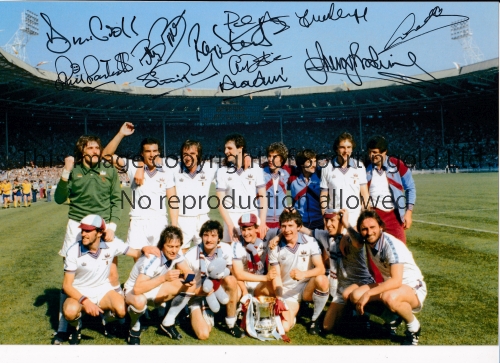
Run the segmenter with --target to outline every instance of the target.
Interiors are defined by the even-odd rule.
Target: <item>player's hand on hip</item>
[[[88,299],[85,299],[83,302],[83,309],[88,315],[96,317],[97,316],[99,316],[99,314],[103,314],[104,312],[101,308]]]
[[[64,168],[66,171],[71,172],[74,167],[74,157],[72,156],[67,156],[64,160],[65,163]]]
[[[120,129],[120,133],[124,136],[129,136],[133,134],[135,130],[135,129],[134,125],[130,122],[125,122]]]
[[[104,233],[104,241],[107,242],[111,242],[113,241],[115,237],[115,233],[112,229],[108,228]]]

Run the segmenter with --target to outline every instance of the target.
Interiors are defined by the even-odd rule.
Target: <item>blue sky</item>
[[[483,54],[483,60],[498,58],[498,3],[470,2],[342,3],[320,2],[299,3],[269,2],[194,2],[58,2],[0,2],[0,46],[6,45],[19,27],[23,9],[39,14],[39,35],[30,39],[26,49],[30,65],[45,62],[40,68],[61,73],[65,82],[87,83],[98,80],[120,84],[133,82],[133,86],[215,89],[219,88],[260,89],[276,87],[297,87],[346,83],[354,86],[373,79],[415,75],[454,67],[453,61],[464,65],[464,51],[459,41],[451,39],[450,22],[468,18],[473,40]],[[313,15],[317,18],[327,17],[324,22],[313,21]],[[111,27],[115,36],[109,36]]]

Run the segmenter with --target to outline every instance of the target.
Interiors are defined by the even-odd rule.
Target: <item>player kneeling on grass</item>
[[[69,247],[65,261],[64,271],[63,290],[68,297],[65,301],[63,307],[64,316],[71,326],[70,333],[70,345],[79,344],[81,337],[81,321],[82,311],[92,316],[102,316],[105,336],[112,337],[106,324],[114,320],[123,318],[126,314],[124,297],[114,290],[109,280],[110,269],[114,257],[123,254],[136,258],[141,257],[141,250],[131,249],[122,241],[116,238],[111,242],[105,242],[101,238],[107,226],[104,221],[99,215],[89,215],[82,219],[80,225],[82,240]],[[160,255],[157,247],[147,246],[142,251],[147,254],[152,253]]]
[[[191,269],[194,271],[196,287],[195,294],[198,295],[189,302],[191,324],[196,335],[200,340],[204,340],[208,339],[214,323],[213,313],[208,308],[204,296],[207,294],[203,292],[202,287],[203,282],[206,277],[202,275],[200,261],[204,258],[206,267],[208,270],[211,262],[218,257],[217,249],[220,248],[228,269],[232,271],[232,253],[230,245],[226,243],[220,243],[223,233],[223,226],[217,221],[213,220],[209,220],[202,225],[200,229],[200,236],[203,242],[188,251],[185,256]],[[241,338],[245,336],[244,332],[240,327],[236,325],[236,308],[238,301],[238,286],[236,278],[229,274],[220,281],[222,286],[229,297],[229,301],[226,306],[226,318],[225,320],[229,333],[236,338]]]
[[[328,309],[323,322],[323,328],[325,332],[331,331],[334,327],[347,312],[352,310],[345,309],[351,292],[360,286],[373,283],[374,281],[367,267],[365,251],[361,246],[349,246],[346,250],[346,255],[342,256],[340,249],[340,243],[349,244],[349,236],[342,234],[343,228],[348,226],[348,220],[349,216],[348,211],[344,209],[340,210],[326,209],[323,216],[326,230],[319,229],[311,230],[305,227],[301,227],[300,231],[315,238],[321,244],[320,246],[328,258],[323,260],[329,268],[330,295],[332,296],[332,301]]]
[[[256,289],[255,296],[274,296],[279,300],[287,304],[282,303],[288,310],[282,311],[284,331],[288,332],[293,326],[301,301],[314,301],[314,309],[312,322],[308,330],[310,334],[318,334],[320,327],[317,320],[327,302],[329,285],[328,279],[325,275],[325,267],[322,260],[319,246],[315,239],[298,231],[303,224],[300,214],[293,210],[285,210],[279,218],[282,236],[277,246],[269,252],[269,264],[276,269],[277,274],[276,278],[269,282],[260,284]]]
[[[368,256],[373,262],[382,274],[384,281],[361,286],[353,291],[350,298],[359,314],[363,315],[367,303],[374,301],[380,301],[393,312],[397,314],[404,319],[407,325],[406,338],[403,344],[408,345],[417,345],[421,330],[419,322],[413,314],[420,311],[427,293],[426,285],[421,272],[414,260],[412,254],[404,243],[388,233],[384,232],[385,224],[375,211],[363,211],[360,215],[357,222],[357,232],[349,225],[348,231],[352,241],[365,244]]]
[[[249,293],[253,295],[254,290],[259,283],[273,280],[276,276],[275,268],[267,272],[267,243],[257,237],[260,222],[258,217],[255,214],[250,213],[242,215],[238,221],[241,232],[238,242],[232,242],[231,246],[233,254],[233,273],[238,281],[238,285],[241,291],[241,295],[245,296]]]
[[[157,246],[160,251],[161,256],[142,256],[135,264],[124,286],[125,292],[125,300],[128,305],[128,312],[131,318],[131,328],[128,340],[129,345],[140,345],[140,318],[145,312],[148,305],[158,306],[167,301],[173,299],[171,306],[160,327],[171,339],[182,339],[181,335],[175,328],[175,318],[188,302],[194,291],[194,283],[183,280],[193,273],[185,260],[184,256],[179,254],[183,241],[182,232],[178,227],[168,226],[162,232]]]

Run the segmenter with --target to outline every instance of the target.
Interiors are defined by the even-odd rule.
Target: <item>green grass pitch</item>
[[[498,345],[498,173],[471,174],[415,175],[417,198],[413,226],[407,233],[409,247],[423,273],[428,286],[428,295],[421,313],[417,315],[422,325],[421,345]],[[57,253],[61,246],[65,231],[68,207],[43,201],[32,204],[31,208],[0,210],[0,279],[2,286],[0,297],[0,344],[46,345],[50,343],[53,331],[57,326],[59,293],[63,275],[62,260]],[[368,337],[330,334],[326,338],[309,336],[306,331],[310,311],[306,304],[304,314],[289,334],[294,345],[398,345],[388,340],[377,336]],[[143,333],[142,344],[237,345],[264,345],[275,346],[286,344],[278,341],[262,342],[249,338],[236,340],[216,325],[209,340],[202,343],[195,339],[191,330],[181,327],[184,337],[183,341],[175,342],[157,332],[153,326]],[[98,320],[84,319],[82,345],[124,345],[124,339],[107,339],[100,333]],[[125,282],[132,265],[132,259],[122,255],[119,260],[120,281]],[[117,233],[120,238],[125,239],[128,226],[128,208],[125,208]],[[372,317],[374,327],[381,323],[378,318]],[[212,217],[220,219],[217,211],[211,211]],[[399,336],[403,334],[404,326],[398,329]]]

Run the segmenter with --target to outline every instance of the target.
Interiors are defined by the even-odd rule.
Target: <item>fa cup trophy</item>
[[[276,322],[274,312],[275,297],[261,296],[253,300],[254,308],[255,323],[254,326],[257,333],[262,336],[268,338],[273,337],[272,333],[276,327]]]

